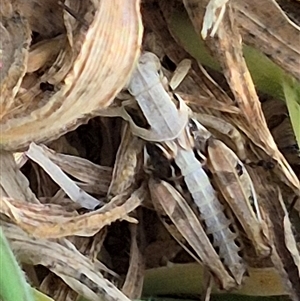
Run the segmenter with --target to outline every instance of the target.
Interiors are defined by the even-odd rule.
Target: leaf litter
[[[241,293],[256,295],[250,283],[255,281],[255,275],[270,273],[270,282],[277,286],[279,274],[282,285],[278,293],[287,294],[294,300],[299,300],[300,259],[299,252],[299,202],[292,206],[300,195],[299,175],[300,165],[299,150],[285,104],[256,91],[243,54],[242,42],[264,53],[287,73],[299,79],[299,71],[294,63],[298,58],[299,48],[296,44],[299,29],[273,0],[258,10],[256,1],[246,4],[239,1],[197,1],[131,0],[121,5],[114,1],[92,1],[88,2],[47,0],[42,6],[35,1],[2,1],[0,30],[2,38],[0,57],[1,85],[0,155],[1,159],[0,177],[1,197],[0,201],[1,225],[19,261],[35,267],[32,275],[40,282],[36,286],[58,300],[76,300],[78,295],[90,300],[125,300],[141,298],[150,272],[159,274],[160,266],[172,264],[182,268],[195,261],[203,265],[210,280],[204,279],[202,284],[214,282],[218,289],[237,287],[235,282],[214,247],[203,221],[198,217],[189,192],[180,179],[181,175],[160,152],[149,153],[146,142],[133,135],[127,123],[113,116],[125,102],[132,119],[140,126],[148,127],[133,100],[124,100],[124,92],[142,50],[150,51],[158,56],[163,64],[163,71],[171,85],[181,79],[176,92],[189,106],[194,117],[213,133],[216,150],[211,149],[203,163],[212,160],[214,172],[211,181],[228,213],[237,223],[242,240],[240,252],[251,277],[242,280]],[[206,45],[220,65],[223,74],[213,72],[196,61],[187,48],[177,37],[171,24],[172,14],[179,8],[187,11],[196,34],[205,33]],[[241,191],[243,201],[249,208],[249,177],[258,196],[258,207],[254,210],[261,212],[263,236],[272,253],[264,260],[254,252],[260,248],[250,236],[251,221],[242,208],[232,211],[221,196],[229,193],[220,178],[233,183],[227,202],[235,198],[235,190]],[[234,158],[223,162],[222,157],[226,158],[226,146],[236,154],[244,165],[244,177],[248,171],[247,181],[239,175]],[[184,70],[178,69],[175,78],[171,79],[172,64],[178,65],[185,58]],[[160,164],[148,166],[149,156]],[[46,268],[46,276],[40,276],[39,266]],[[264,284],[256,284],[256,289],[263,292]],[[164,174],[167,169],[173,173],[171,177]],[[202,290],[210,293],[210,284]],[[265,285],[267,295],[273,292]],[[200,160],[205,156],[198,150]],[[55,285],[55,290],[50,289],[52,281]]]

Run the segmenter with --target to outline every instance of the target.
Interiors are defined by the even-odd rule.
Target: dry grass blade
[[[292,256],[294,262],[298,270],[299,275],[300,273],[300,259],[299,252],[297,248],[297,244],[296,243],[295,238],[291,230],[292,228],[292,226],[290,220],[289,220],[287,212],[284,213],[286,214],[283,221],[283,226],[285,234],[285,241],[287,249],[289,250]]]
[[[111,181],[112,168],[110,167],[97,165],[81,157],[57,153],[51,149],[47,148],[45,145],[41,145],[41,151],[55,164],[65,172],[79,180],[81,182],[76,183],[79,187],[84,188],[85,192],[94,193],[102,195],[106,194]]]
[[[95,211],[81,215],[78,215],[76,211],[68,211],[63,207],[59,205],[27,204],[14,200],[3,198],[0,201],[1,206],[0,207],[2,213],[6,215],[23,229],[35,237],[48,238],[59,238],[73,235],[86,236],[93,236],[104,227],[118,220],[124,220],[135,223],[136,219],[129,217],[128,214],[141,205],[142,201],[141,197],[139,197],[140,192],[138,189],[123,205],[110,209],[111,205],[109,204]]]
[[[229,5],[233,6],[235,13],[235,20],[240,27],[244,43],[253,46],[261,51],[287,72],[300,79],[300,73],[297,64],[298,58],[300,54],[298,44],[300,28],[287,17],[275,0],[270,0],[264,1],[262,6],[261,1],[247,1],[241,0],[229,2],[225,0],[221,1],[214,1],[184,0],[183,2],[197,33],[203,32],[211,29],[210,33],[212,37],[220,26],[221,19]],[[207,9],[204,17],[205,6]]]
[[[139,155],[141,155],[142,149],[144,144],[142,140],[132,135],[129,125],[125,124],[122,135],[122,139],[117,153],[111,181],[107,194],[109,196],[115,196],[123,193],[127,191],[131,187],[135,184],[137,170],[139,166]]]
[[[275,0],[269,0],[262,2],[258,0],[254,1],[247,1],[239,0],[233,2],[234,7],[237,12],[236,16],[238,24],[242,30],[243,41],[248,45],[252,45],[259,49],[277,64],[283,68],[286,72],[291,74],[300,80],[300,71],[297,62],[300,55],[299,42],[300,29],[296,24],[291,21],[276,2]]]
[[[71,70],[65,79],[62,88],[51,96],[48,101],[40,107],[35,107],[24,116],[16,116],[0,123],[1,138],[0,145],[2,149],[16,150],[24,148],[32,141],[39,142],[52,140],[77,127],[83,122],[97,114],[97,110],[106,107],[112,102],[115,95],[122,89],[135,66],[135,62],[138,58],[142,35],[142,26],[138,0],[130,0],[121,5],[116,1],[96,1],[94,6],[97,10],[93,21],[84,36],[77,39],[84,39],[80,53]],[[117,51],[112,53],[111,49]]]
[[[228,82],[243,116],[247,122],[248,132],[252,141],[262,149],[266,154],[277,162],[277,172],[279,176],[287,185],[291,186],[298,195],[300,195],[300,183],[286,160],[279,151],[269,130],[266,123],[257,94],[248,69],[244,60],[243,55],[241,40],[236,24],[233,19],[233,12],[229,7],[225,13],[221,24],[217,32],[217,37],[209,42],[210,47],[214,52],[224,70],[224,74]],[[268,160],[268,156],[264,159]]]
[[[297,145],[295,134],[289,116],[287,107],[285,103],[279,100],[274,99],[270,99],[262,103],[262,108],[269,128],[279,149],[283,154],[287,160],[291,165],[296,165],[300,166],[300,151]]]
[[[205,107],[207,108],[229,113],[234,114],[238,114],[241,112],[240,111],[237,107],[233,106],[228,106],[228,104],[225,104],[219,100],[207,97],[195,96],[179,92],[178,94],[181,96],[188,105],[193,105],[197,107]],[[210,115],[209,117],[214,117]]]
[[[28,179],[24,176],[18,168],[12,154],[4,151],[0,152],[0,195],[14,198],[19,200],[25,203],[25,202],[36,203],[40,203],[29,187],[29,183]]]
[[[144,269],[145,269],[143,256],[139,247],[137,238],[138,234],[138,225],[132,224],[130,225],[131,239],[130,258],[129,267],[124,284],[122,288],[122,292],[132,300],[136,300],[141,298],[142,294],[143,285],[144,279]]]
[[[101,203],[99,201],[82,190],[54,163],[51,160],[47,155],[43,148],[31,142],[29,149],[26,154],[29,158],[40,165],[49,175],[65,192],[74,202],[78,203],[81,207],[89,209],[93,209]]]
[[[36,44],[30,49],[28,58],[27,67],[27,73],[32,73],[38,70],[44,66],[49,61],[53,61],[60,51],[63,46],[65,40],[65,36],[63,35],[58,35],[60,36],[48,40],[42,41]]]
[[[28,22],[17,13],[11,13],[3,16],[1,13],[0,33],[1,37],[0,62],[0,118],[7,112],[15,107],[14,99],[20,87],[23,78],[26,72],[26,67],[28,56],[28,52],[31,39],[31,34]]]
[[[270,242],[272,246],[271,259],[275,267],[282,278],[282,282],[285,287],[287,292],[293,297],[293,300],[299,300],[300,292],[299,254],[296,245],[295,239],[291,236],[292,230],[287,211],[283,202],[282,199],[281,191],[277,185],[269,180],[266,171],[262,168],[248,169],[248,170],[252,179],[260,200],[260,205],[266,215],[265,220],[268,221]]]
[[[1,223],[4,232],[11,245],[14,252],[22,262],[35,265],[41,264],[46,267],[65,281],[73,290],[82,295],[89,300],[96,301],[106,300],[109,301],[129,301],[129,299],[123,294],[109,281],[102,276],[99,271],[103,266],[98,262],[93,263],[77,251],[75,247],[69,243],[67,247],[63,246],[56,242],[42,239],[34,239],[30,237],[18,227],[7,223]]]

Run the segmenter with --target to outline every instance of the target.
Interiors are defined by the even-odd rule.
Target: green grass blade
[[[32,287],[32,291],[34,296],[34,300],[37,301],[55,301],[55,300],[46,295],[39,291],[33,288]]]
[[[11,250],[7,240],[3,232],[0,226],[0,301],[34,301],[32,293],[31,288],[25,279],[24,273],[19,266]]]
[[[298,145],[299,147],[300,145],[300,90],[299,83],[294,79],[290,77],[286,76],[283,79],[283,89],[291,121],[296,138]]]

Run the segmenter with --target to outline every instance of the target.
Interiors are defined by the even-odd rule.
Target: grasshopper
[[[212,244],[219,255],[228,272],[227,278],[235,281],[235,285],[241,283],[244,274],[246,270],[244,262],[239,253],[240,249],[236,242],[237,234],[231,230],[232,221],[225,215],[223,206],[218,199],[216,194],[200,162],[195,156],[193,149],[193,138],[190,133],[188,128],[189,116],[190,111],[181,98],[167,92],[164,86],[163,79],[160,73],[160,63],[158,58],[154,54],[145,52],[141,57],[138,66],[133,74],[132,78],[128,85],[128,91],[136,100],[149,125],[150,129],[141,128],[135,124],[132,118],[126,110],[125,105],[122,117],[129,122],[133,134],[149,142],[159,145],[173,159],[180,170],[186,185],[197,207],[201,222],[205,229],[207,234],[212,236]],[[226,285],[223,279],[224,275],[216,275],[222,283],[223,281],[223,287],[227,289],[233,286]],[[177,108],[174,102],[179,102]],[[207,254],[202,254],[202,256],[210,256]],[[158,200],[163,203],[162,199]]]
[[[201,162],[196,157],[193,150],[193,139],[189,132],[189,127],[186,127],[185,130],[179,137],[172,141],[167,141],[161,144],[167,157],[174,160],[175,165],[180,169],[182,177],[195,204],[201,221],[205,230],[206,234],[212,237],[212,244],[218,253],[225,267],[229,270],[230,274],[235,280],[238,285],[242,282],[243,276],[246,270],[244,262],[239,253],[240,248],[237,242],[238,237],[238,233],[232,230],[234,228],[233,221],[227,217],[224,211],[225,209],[217,197],[217,194],[212,186],[208,177],[202,166]],[[159,201],[164,202],[164,198]]]
[[[123,102],[122,107],[118,109],[118,114],[128,121],[132,132],[136,136],[161,149],[165,157],[174,161],[181,174],[191,196],[197,208],[201,226],[208,236],[212,237],[212,242],[201,239],[202,244],[209,244],[215,248],[215,252],[197,252],[202,261],[221,282],[221,286],[226,289],[240,283],[246,270],[244,262],[239,253],[240,249],[237,242],[238,234],[234,229],[233,221],[226,216],[223,205],[219,200],[215,191],[194,150],[198,147],[200,158],[207,162],[219,189],[255,247],[257,254],[264,256],[269,255],[269,248],[263,236],[263,224],[259,212],[252,182],[244,166],[234,153],[220,141],[214,138],[210,132],[198,122],[192,119],[193,114],[180,97],[174,93],[167,92],[165,79],[162,74],[159,60],[154,54],[146,52],[141,57],[138,65],[127,87],[130,94],[134,97],[148,124],[148,128],[142,128],[136,124],[126,107],[127,102]],[[155,185],[150,180],[149,185],[153,201],[156,207],[162,207],[174,222],[178,230],[190,244],[190,238],[184,227],[180,226],[180,218],[176,220],[174,216],[180,216],[176,212],[180,212],[184,200],[180,193],[171,185],[166,182],[162,181]],[[221,259],[223,267],[216,270],[212,262],[215,255]],[[172,198],[177,202],[168,205],[165,200]],[[251,206],[249,196],[254,200],[254,211]],[[224,176],[229,170],[234,177]],[[245,157],[240,147],[238,147],[241,157]],[[203,246],[204,250],[210,246]],[[242,144],[237,140],[237,145]],[[162,193],[156,193],[157,189]],[[232,138],[237,138],[234,134]],[[108,115],[113,116],[110,112]],[[179,206],[176,210],[175,206]]]
[[[191,119],[189,126],[191,134],[194,138],[195,143],[198,149],[208,157],[208,167],[212,174],[216,184],[242,226],[245,232],[252,243],[258,256],[265,257],[270,255],[270,246],[268,242],[267,226],[262,219],[256,195],[251,178],[243,164],[233,151],[220,141],[214,138],[208,130],[196,120]]]

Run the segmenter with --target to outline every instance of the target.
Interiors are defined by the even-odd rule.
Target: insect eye
[[[190,129],[190,131],[191,133],[196,131],[197,130],[197,126],[194,120],[192,119],[190,119],[188,125]]]
[[[163,78],[164,76],[164,75],[161,69],[159,69],[161,68],[157,69],[157,72],[160,78]]]
[[[238,164],[235,166],[235,168],[237,172],[238,176],[242,176],[243,174],[243,167],[240,163],[236,163]]]

